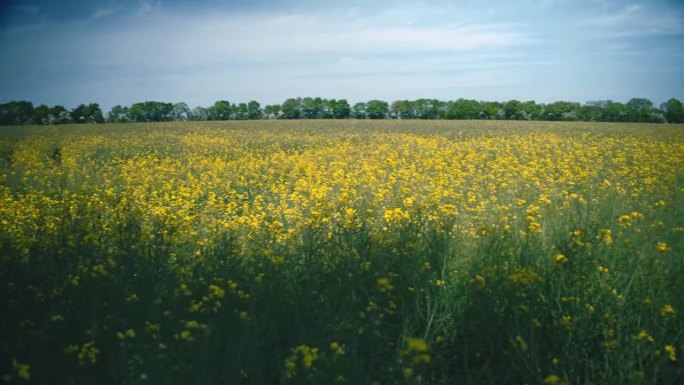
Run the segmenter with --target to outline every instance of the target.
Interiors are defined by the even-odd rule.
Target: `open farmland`
[[[0,369],[2,380],[10,383],[121,384],[567,384],[676,384],[684,379],[684,127],[675,125],[462,121],[272,121],[40,127],[7,127],[0,129]]]

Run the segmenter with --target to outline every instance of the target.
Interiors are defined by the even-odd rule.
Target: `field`
[[[0,383],[55,384],[684,384],[684,126],[674,125],[519,122],[359,121],[269,121],[0,128]]]

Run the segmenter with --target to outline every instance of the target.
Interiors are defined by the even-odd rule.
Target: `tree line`
[[[442,101],[435,99],[397,100],[390,103],[380,100],[373,100],[351,104],[345,99],[304,98],[288,98],[281,104],[261,106],[257,101],[236,104],[221,100],[208,107],[199,106],[191,109],[186,103],[172,103],[148,101],[126,106],[115,105],[105,116],[97,103],[83,104],[71,110],[59,105],[49,107],[43,104],[36,107],[29,101],[13,101],[0,105],[0,125],[88,123],[105,123],[180,121],[208,121],[274,119],[454,119],[462,120],[473,119],[623,122],[684,123],[684,107],[681,101],[672,98],[656,107],[651,100],[644,98],[632,98],[626,104],[609,100],[591,101],[581,104],[576,102],[558,101],[546,105],[530,101],[511,100],[504,102],[494,102],[460,99],[453,101]]]

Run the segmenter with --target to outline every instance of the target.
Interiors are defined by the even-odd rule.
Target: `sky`
[[[472,99],[488,101],[533,100],[540,104],[561,100],[581,102],[609,99],[623,103],[634,97],[649,98],[657,105],[673,97],[684,101],[684,0],[625,1],[621,0],[392,0],[307,0],[192,0],[0,0],[0,104],[17,99],[72,108],[82,103],[98,102],[106,113],[114,105],[126,106],[143,101],[186,102],[190,107],[211,105],[219,99],[235,103],[258,100],[262,105],[280,103],[291,97],[321,97],[357,101],[432,98],[443,100]]]

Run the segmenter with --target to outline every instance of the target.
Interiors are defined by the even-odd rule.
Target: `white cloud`
[[[404,25],[401,20],[394,22],[381,17],[373,22],[360,22],[343,18],[332,20],[316,14],[299,14],[264,16],[254,16],[222,14],[188,18],[183,15],[153,14],[148,17],[135,18],[124,28],[111,29],[104,33],[89,36],[93,60],[112,65],[132,65],[136,63],[164,67],[183,67],[242,61],[306,61],[308,57],[317,57],[323,55],[376,55],[396,53],[421,53],[440,52],[463,53],[506,49],[524,46],[532,41],[518,24],[467,24],[445,23],[433,25]],[[119,46],[119,51],[111,49]]]
[[[581,22],[580,26],[595,28],[607,32],[610,37],[627,37],[648,36],[671,35],[680,34],[684,32],[684,18],[681,11],[674,11],[664,12],[656,3],[649,6],[634,4],[624,6],[619,9],[608,8],[605,15],[589,18]]]
[[[194,9],[190,4],[175,8],[158,0],[135,0],[130,8],[117,8],[117,2],[107,2],[80,21],[48,20],[27,30],[0,30],[0,50],[13,60],[0,63],[0,72],[7,74],[8,83],[0,92],[4,98],[13,99],[30,93],[69,97],[78,102],[97,101],[106,109],[115,104],[128,104],[145,100],[185,101],[191,105],[207,105],[220,98],[234,101],[257,100],[263,103],[275,103],[294,96],[317,96],[355,100],[431,97],[446,99],[468,97],[486,100],[527,99],[550,102],[554,98],[576,100],[605,98],[609,90],[630,90],[636,83],[625,74],[644,66],[643,50],[651,47],[664,68],[681,75],[681,50],[658,39],[611,39],[636,30],[643,35],[673,33],[682,36],[684,25],[679,8],[665,12],[650,4],[631,5],[608,0],[593,8],[565,0],[548,0],[543,7],[531,0],[512,1],[496,8],[493,0],[443,1],[402,1],[390,7],[371,0],[366,8],[363,3],[309,6],[267,9],[257,7],[237,10],[228,5],[219,9]],[[670,82],[666,97],[677,96],[675,82]],[[42,100],[49,104],[70,104],[62,100]]]
[[[91,14],[91,19],[99,19],[104,18],[114,13],[116,11],[115,10],[107,8],[102,8],[97,10]]]

